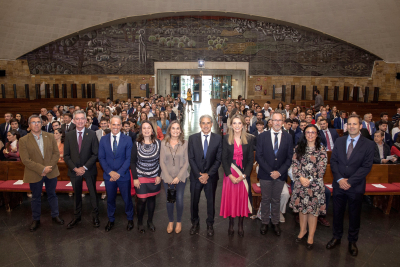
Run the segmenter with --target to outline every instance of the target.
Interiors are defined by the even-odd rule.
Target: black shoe
[[[40,224],[40,220],[34,220],[31,225],[30,227],[30,231],[33,232],[38,228]]]
[[[148,221],[147,222],[147,227],[151,230],[149,231],[155,232],[156,230],[156,229],[153,223]]]
[[[355,242],[349,242],[349,247],[348,245],[349,253],[353,256],[357,256],[358,254],[358,249]]]
[[[98,217],[94,218],[93,219],[93,225],[96,229],[97,228],[100,226],[100,221]]]
[[[134,224],[133,220],[128,220],[127,230],[129,231],[133,229],[134,228]]]
[[[278,236],[282,235],[281,234],[281,230],[279,224],[274,225],[273,223],[272,225],[273,229],[275,234]]]
[[[260,229],[260,233],[263,235],[267,235],[266,234],[268,230],[268,224],[262,224]]]
[[[299,243],[307,239],[308,235],[308,231],[304,236],[300,238],[298,236],[295,241],[297,242],[295,243]]]
[[[238,234],[240,238],[241,236],[243,239],[244,235],[244,230],[238,230]]]
[[[228,229],[228,236],[233,236],[234,234],[234,230]]]
[[[111,222],[109,220],[105,228],[105,231],[108,232],[111,230],[114,225],[114,222]]]
[[[138,225],[138,231],[143,234],[145,233],[145,230],[143,225]]]
[[[326,246],[326,249],[332,249],[337,245],[341,244],[341,239],[338,239],[332,238],[328,243]]]
[[[199,232],[199,224],[193,224],[190,230],[190,235],[198,234]]]
[[[309,244],[307,241],[306,246],[306,247],[308,250],[312,250],[313,246],[313,244]]]
[[[74,218],[69,224],[68,222],[67,229],[71,229],[80,222],[81,222],[81,218]]]
[[[63,225],[64,224],[64,220],[62,219],[58,216],[55,217],[54,218],[53,216],[52,221],[60,225]]]
[[[208,225],[210,226],[207,226],[207,236],[212,237],[214,234],[214,230],[212,225]]]

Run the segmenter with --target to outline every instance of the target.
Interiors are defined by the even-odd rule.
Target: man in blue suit
[[[293,150],[293,137],[285,131],[282,131],[283,117],[282,113],[274,113],[272,117],[272,129],[259,135],[257,141],[256,156],[256,160],[259,164],[259,170],[257,175],[260,181],[260,185],[262,194],[261,206],[262,224],[260,231],[262,235],[266,234],[268,229],[268,225],[271,218],[273,228],[276,235],[280,237],[281,231],[279,226],[280,216],[280,196],[288,176],[288,170],[292,162]]]
[[[305,120],[304,120],[300,122],[300,127],[299,125],[300,131],[298,131],[295,135],[295,141],[294,145],[298,145],[297,144],[299,140],[303,134],[303,132],[305,128],[308,124]]]
[[[339,135],[335,129],[328,128],[328,120],[324,118],[320,120],[320,125],[321,129],[319,132],[321,143],[325,146],[327,151],[332,151],[334,147],[334,144],[337,138],[339,138]]]
[[[131,152],[133,143],[131,138],[121,133],[122,121],[119,116],[114,116],[111,120],[111,133],[100,139],[98,158],[104,172],[103,177],[105,184],[107,196],[107,211],[109,220],[105,228],[107,232],[111,230],[114,225],[115,217],[117,189],[119,188],[120,192],[125,204],[125,211],[128,220],[127,231],[133,229],[134,225],[133,221],[134,211],[131,195],[131,180],[129,168],[130,166]]]
[[[255,135],[257,130],[256,123],[256,122],[260,120],[263,121],[264,125],[264,129],[267,123],[267,121],[262,118],[263,116],[263,112],[258,112],[256,116],[256,121],[252,124],[250,128],[250,133],[254,135]]]
[[[363,196],[365,192],[366,181],[366,177],[372,168],[373,162],[375,145],[373,141],[369,140],[360,134],[362,127],[362,119],[357,115],[351,115],[348,120],[348,128],[349,135],[341,137],[336,140],[335,146],[332,152],[330,163],[333,176],[333,210],[334,214],[333,221],[333,237],[328,243],[326,248],[331,249],[340,244],[343,233],[343,223],[345,210],[348,202],[349,218],[349,222],[348,239],[349,243],[348,250],[352,256],[358,256],[358,249],[356,245],[360,227],[360,220]]]
[[[362,123],[362,128],[363,128],[367,129],[371,137],[373,137],[376,130],[375,125],[372,121],[372,114],[370,113],[368,113],[364,115],[364,121]]]
[[[346,113],[343,109],[339,114],[340,116],[334,119],[334,128],[337,129],[342,129],[343,131],[344,127],[344,126],[347,122]]]

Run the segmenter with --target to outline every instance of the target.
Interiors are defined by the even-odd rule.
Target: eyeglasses
[[[276,119],[271,121],[275,122],[282,122],[284,120],[280,120],[279,120]]]
[[[316,135],[317,133],[318,132],[310,131],[312,132],[308,131],[306,132],[305,133],[305,134],[312,135]]]
[[[39,121],[33,121],[29,123],[31,123],[31,124],[35,125],[39,125],[42,123]]]

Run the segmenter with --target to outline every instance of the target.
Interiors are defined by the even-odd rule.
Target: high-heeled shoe
[[[169,222],[168,226],[167,227],[167,232],[168,234],[172,233],[173,229],[173,222]]]
[[[244,217],[239,217],[238,228],[238,233],[239,237],[244,237],[244,232],[243,225]]]
[[[177,222],[176,224],[175,231],[178,235],[181,231],[182,229],[182,223],[181,222]]]
[[[313,244],[309,244],[307,241],[306,246],[306,247],[308,250],[312,250],[313,246]]]
[[[150,231],[155,232],[156,229],[153,223],[148,221],[147,220],[147,225],[150,230]]]
[[[300,238],[298,236],[296,239],[296,243],[299,243],[307,239],[308,235],[308,232],[305,233],[307,234],[302,235],[304,236]]]

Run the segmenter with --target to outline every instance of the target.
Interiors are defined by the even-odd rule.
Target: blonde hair
[[[233,120],[237,118],[241,120],[243,128],[242,129],[241,136],[241,140],[242,144],[248,144],[247,139],[247,134],[245,124],[246,126],[243,115],[237,114],[231,117],[230,123],[228,131],[229,138],[228,139],[228,143],[229,145],[233,145],[234,143],[234,131],[232,126]]]
[[[157,135],[157,127],[158,127],[157,123],[157,119],[154,117],[150,117],[148,120],[152,125],[155,132],[156,137]]]

